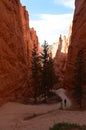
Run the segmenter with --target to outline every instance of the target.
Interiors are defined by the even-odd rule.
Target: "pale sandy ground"
[[[71,105],[72,104],[70,99],[66,96],[66,91],[62,88],[57,90],[51,90],[54,92],[62,98],[63,109],[64,107],[65,109],[64,102],[65,98],[67,102],[66,107],[68,107],[68,109]]]
[[[60,122],[64,122],[77,123],[83,125],[81,124],[86,124],[86,111],[70,111],[63,109],[65,110],[59,110],[60,106],[60,104],[44,105],[45,104],[39,105],[27,105],[16,103],[12,103],[10,102],[0,107],[0,130],[47,130],[56,123]],[[34,114],[40,114],[43,113],[45,114],[41,115],[40,115],[36,117],[29,120],[24,120],[24,118],[31,116]],[[68,102],[67,106],[68,108],[70,104],[70,100],[66,97]],[[65,97],[66,96],[63,96],[63,100]]]

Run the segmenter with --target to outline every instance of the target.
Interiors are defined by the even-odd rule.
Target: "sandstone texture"
[[[55,57],[54,58],[54,66],[56,78],[57,84],[58,87],[62,87],[63,85],[64,76],[66,68],[67,57],[68,45],[69,43],[67,38],[66,37],[66,36],[63,37],[60,35],[58,43],[57,42],[58,45]]]
[[[0,0],[0,13],[1,11],[0,18],[0,104],[4,102],[10,101],[14,101],[16,100],[20,101],[20,98],[22,101],[27,90],[28,89],[29,89],[30,80],[30,76],[31,54],[33,46],[34,43],[38,45],[38,38],[33,28],[31,29],[30,30],[29,23],[29,17],[25,7],[22,7],[19,0]]]
[[[69,88],[73,87],[74,73],[74,69],[77,55],[80,49],[82,49],[84,53],[84,59],[86,59],[85,56],[86,58],[86,0],[75,0],[75,10],[74,14],[73,23],[72,32],[71,41],[68,52],[67,67],[64,81],[65,83],[65,85],[63,85],[67,88]],[[86,67],[86,61],[84,62],[85,64],[85,69]]]

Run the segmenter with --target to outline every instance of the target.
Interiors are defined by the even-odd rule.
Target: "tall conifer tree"
[[[40,57],[38,51],[38,47],[36,45],[35,43],[32,51],[32,84],[33,92],[34,100],[35,104],[37,101],[37,97],[40,95],[41,91],[41,66]]]
[[[54,71],[52,70],[54,70],[53,67],[53,61],[51,56],[49,52],[49,47],[47,42],[45,40],[44,43],[42,46],[43,50],[41,55],[42,67],[42,93],[45,99],[45,103],[46,102],[46,98],[48,95],[49,91],[53,86],[54,83],[53,80],[54,77],[53,76]]]

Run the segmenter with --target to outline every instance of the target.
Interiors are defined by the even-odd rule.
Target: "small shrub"
[[[76,124],[63,123],[60,123],[56,124],[51,128],[48,130],[74,130],[72,129],[76,130],[74,129],[81,130],[86,130],[86,126],[80,126]]]

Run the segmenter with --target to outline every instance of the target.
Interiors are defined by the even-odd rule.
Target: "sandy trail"
[[[76,123],[81,125],[85,124],[83,125],[86,125],[86,111],[82,112],[74,111],[66,111],[59,110],[52,112],[43,116],[38,117],[31,120],[29,120],[23,123],[26,123],[24,124],[26,127],[27,128],[30,130],[49,130],[50,126],[51,127],[56,123],[63,122]]]
[[[65,90],[61,88],[62,89],[59,89],[55,92],[62,98],[63,104],[64,109],[65,107],[64,102],[65,98],[67,102],[66,104],[66,108],[67,106],[69,108],[71,105],[72,104],[70,99],[66,96],[66,91]]]
[[[68,108],[72,105],[70,104],[72,104],[70,99],[66,96],[66,91],[62,88],[57,90],[51,90],[61,97],[64,110],[65,108]],[[65,98],[67,102],[66,103],[66,107],[65,106],[64,102]]]
[[[16,103],[9,102],[1,107],[0,108],[0,130],[49,130],[49,128],[53,126],[55,123],[62,122],[68,122],[72,123],[85,124],[86,126],[86,111],[70,111],[63,109],[65,110],[59,110],[60,106],[60,104],[56,104],[48,105],[44,104],[40,105],[27,105]],[[68,108],[71,104],[71,101],[67,98],[64,91],[62,90],[58,91],[60,92],[57,91],[64,101],[64,98],[68,99],[67,100],[67,106]],[[24,120],[25,118],[33,116],[33,115],[37,115],[34,118],[26,120]]]
[[[12,103],[10,102],[4,105],[0,108],[0,130],[15,130],[15,127],[17,130],[16,126],[17,127],[22,126],[21,130],[23,130],[23,128],[22,123],[24,126],[24,118],[33,116],[34,114],[37,115],[42,114],[56,110],[60,107],[60,104],[46,105],[45,104],[39,105],[27,105],[16,103]],[[18,130],[20,129],[18,127],[18,129]]]
[[[66,122],[82,124],[86,124],[86,111],[74,111],[62,110],[58,110],[59,106],[59,104],[57,105],[58,104],[50,105],[37,105],[39,106],[33,105],[26,105],[15,103],[8,103],[6,104],[0,108],[0,130],[49,130],[49,128],[53,126],[55,123],[62,122]],[[25,118],[34,114],[34,113],[38,114],[42,113],[46,113],[47,114],[36,116],[38,117],[33,118],[29,120],[24,120],[24,118]]]

